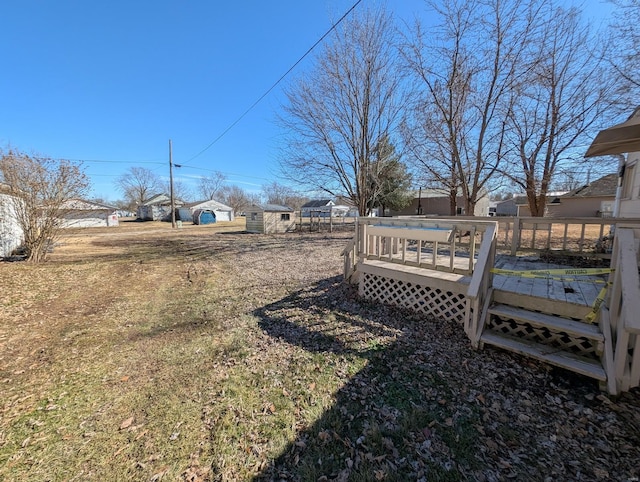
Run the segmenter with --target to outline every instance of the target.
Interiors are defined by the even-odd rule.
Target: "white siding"
[[[22,244],[23,236],[22,230],[16,220],[13,211],[12,203],[17,200],[10,196],[4,194],[0,194],[0,257],[10,256],[12,252]]]
[[[620,203],[620,217],[631,218],[640,218],[640,153],[636,152],[628,155],[625,173],[625,178],[623,182],[623,190]]]
[[[65,228],[93,227],[99,227],[118,226],[118,220],[117,215],[108,211],[97,211],[73,211],[66,213],[62,221],[62,227]]]
[[[216,210],[215,213],[217,222],[224,221],[231,221],[231,212],[227,211],[220,211]]]

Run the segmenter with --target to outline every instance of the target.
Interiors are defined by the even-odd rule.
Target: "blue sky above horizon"
[[[122,197],[115,187],[115,179],[133,165],[149,168],[164,178],[168,177],[168,141],[172,139],[174,163],[186,165],[173,173],[182,183],[194,187],[198,177],[221,170],[231,183],[259,193],[261,185],[278,180],[278,128],[274,119],[283,99],[283,87],[313,64],[313,54],[305,59],[293,72],[227,133],[203,153],[193,158],[229,127],[321,37],[353,4],[355,0],[293,0],[217,2],[198,0],[188,2],[172,0],[91,2],[64,0],[25,0],[5,3],[1,8],[0,52],[4,66],[0,82],[0,146],[49,157],[82,160],[92,183],[92,195],[112,202]],[[385,4],[398,20],[411,22],[415,15],[423,16],[426,9],[424,0],[389,0]],[[583,4],[594,20],[611,11],[601,0],[588,0]],[[363,0],[356,9],[364,9],[380,3]]]

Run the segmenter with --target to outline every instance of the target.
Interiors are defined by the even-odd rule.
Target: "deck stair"
[[[600,359],[604,350],[604,336],[599,326],[553,314],[537,312],[501,303],[496,303],[488,308],[488,323],[480,338],[481,344],[490,345],[526,356],[593,378],[602,382],[608,379]],[[540,306],[544,306],[544,300],[540,299]]]

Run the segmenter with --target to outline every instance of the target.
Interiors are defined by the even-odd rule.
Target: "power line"
[[[225,130],[203,149],[185,162],[189,162],[200,156],[217,142],[242,120],[249,112],[255,108],[257,104],[261,101],[287,76],[306,56],[312,52],[314,48],[322,42],[358,5],[363,0],[357,0],[349,10],[334,24],[323,34],[321,38],[314,43],[286,72],[265,92],[229,126]]]
[[[262,177],[246,175],[245,174],[235,173],[213,169],[191,166],[180,164],[181,165],[173,164],[177,167],[210,172],[219,172],[222,174],[233,176],[238,176],[244,178],[256,179],[265,180],[270,180],[270,179]]]
[[[158,165],[165,163],[160,161],[144,160],[140,161],[134,160],[107,160],[85,159],[65,159],[65,160],[77,162],[96,163],[110,163],[117,164],[115,163],[126,164],[151,164]]]

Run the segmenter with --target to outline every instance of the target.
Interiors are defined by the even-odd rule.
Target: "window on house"
[[[457,215],[462,215],[463,213],[463,208],[459,207],[457,207],[456,210]]]
[[[281,213],[281,221],[289,221],[290,219],[290,213]]]
[[[257,213],[253,212],[255,213],[251,213],[251,221],[256,221],[257,219]]]

